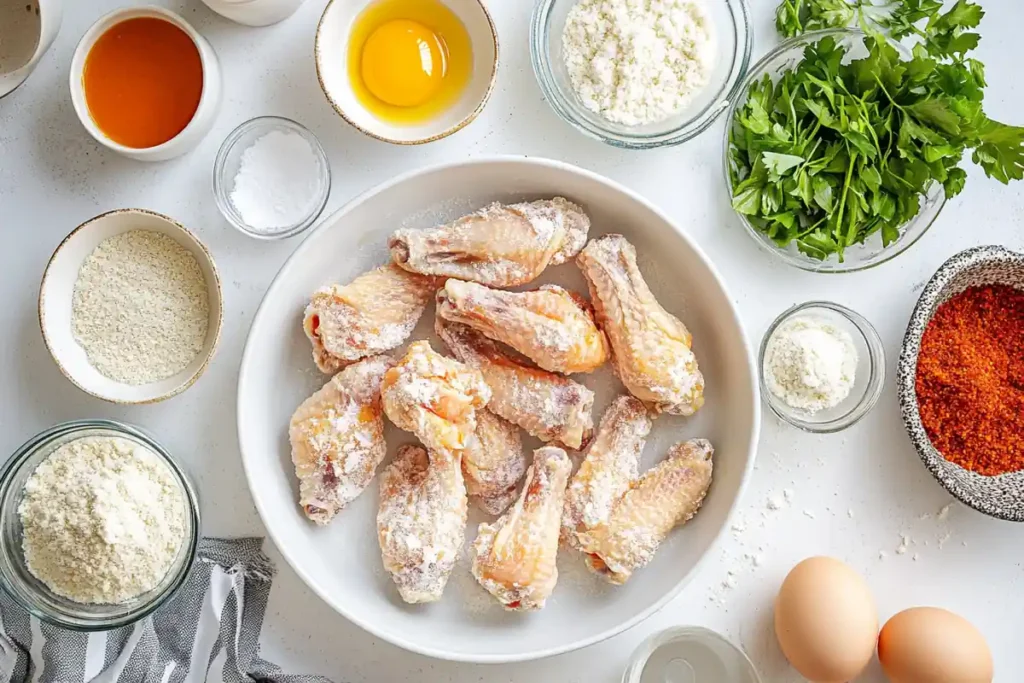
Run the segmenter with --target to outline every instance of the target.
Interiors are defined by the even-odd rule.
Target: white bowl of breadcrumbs
[[[61,372],[80,389],[96,397],[119,404],[142,404],[163,401],[189,388],[205,371],[218,345],[222,322],[222,295],[219,275],[211,254],[196,236],[168,216],[140,209],[121,209],[96,216],[73,230],[55,250],[44,273],[39,294],[39,317],[43,340]]]

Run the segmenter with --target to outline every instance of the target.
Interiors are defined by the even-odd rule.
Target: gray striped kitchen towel
[[[273,564],[262,551],[262,538],[226,539],[203,539],[187,581],[175,598],[149,617],[131,626],[89,634],[69,631],[41,622],[24,611],[0,590],[0,683],[331,683],[327,678],[311,675],[290,675],[259,657],[259,636],[274,573]]]

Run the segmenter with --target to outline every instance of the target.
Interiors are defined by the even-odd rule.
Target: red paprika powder
[[[970,288],[940,305],[923,334],[917,367],[916,390],[922,423],[933,445],[947,460],[982,475],[993,476],[1024,469],[1024,291],[1003,284]]]

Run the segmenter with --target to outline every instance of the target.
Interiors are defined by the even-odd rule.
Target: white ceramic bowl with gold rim
[[[182,155],[197,146],[213,126],[220,107],[222,96],[222,79],[218,58],[211,44],[178,14],[161,7],[148,5],[117,9],[101,17],[86,32],[75,50],[70,71],[70,87],[73,106],[79,119],[91,136],[106,147],[124,156],[143,161],[163,161]],[[89,111],[83,83],[86,60],[94,44],[110,28],[123,21],[145,17],[152,17],[168,21],[184,31],[194,43],[199,53],[203,75],[203,85],[199,103],[196,110],[187,126],[171,139],[159,145],[143,148],[128,147],[112,140],[96,125]]]
[[[219,342],[222,322],[222,296],[220,279],[213,257],[200,240],[183,226],[167,216],[141,209],[118,209],[95,217],[77,227],[60,244],[51,257],[44,272],[40,288],[38,310],[41,330],[45,345],[62,373],[76,386],[92,396],[118,404],[141,404],[158,402],[174,396],[190,387],[205,371]],[[192,253],[202,271],[208,292],[209,318],[207,334],[202,350],[187,366],[173,376],[154,382],[138,385],[123,384],[106,377],[90,364],[85,351],[74,338],[72,327],[72,300],[78,273],[84,261],[100,243],[109,238],[133,230],[149,230],[167,235]]]
[[[471,76],[461,96],[453,105],[430,120],[416,124],[397,124],[382,120],[359,101],[350,81],[348,59],[349,39],[355,19],[376,0],[331,0],[322,15],[316,33],[314,52],[317,74],[321,88],[334,110],[352,126],[369,136],[390,143],[404,145],[422,144],[446,137],[462,129],[474,120],[484,108],[492,92],[496,78],[498,59],[498,40],[496,28],[481,0],[443,0],[444,5],[460,19],[469,35],[473,51]]]

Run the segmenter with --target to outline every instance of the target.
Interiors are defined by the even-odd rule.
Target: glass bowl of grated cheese
[[[186,580],[201,536],[197,494],[187,475],[153,438],[135,426],[104,420],[77,420],[51,427],[27,441],[8,459],[0,476],[0,587],[24,609],[44,622],[76,631],[98,631],[129,625],[147,616],[173,597]]]
[[[668,0],[662,3],[637,3],[626,0],[539,0],[532,18],[530,36],[531,63],[545,99],[559,117],[590,137],[613,146],[630,149],[647,149],[681,144],[705,131],[728,107],[749,67],[752,45],[749,9],[745,0]]]

